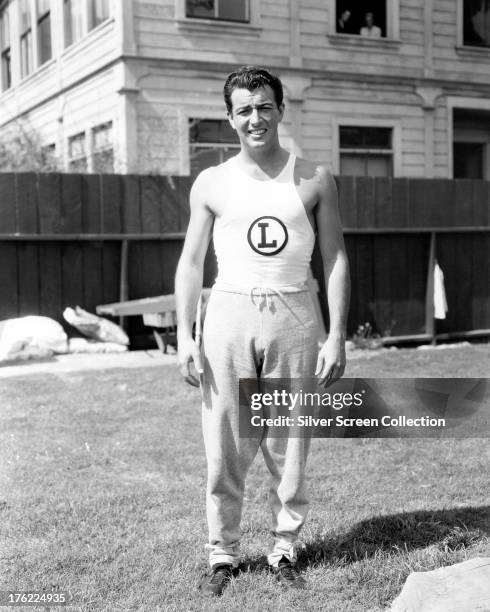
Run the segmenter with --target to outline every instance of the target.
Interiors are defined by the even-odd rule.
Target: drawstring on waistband
[[[265,300],[265,303],[267,310],[270,310],[274,305],[272,297],[275,294],[281,298],[285,298],[283,294],[279,289],[273,289],[265,287],[256,286],[250,289],[250,298],[252,302],[257,308],[260,311]],[[256,296],[261,299],[257,302],[255,300]],[[257,291],[258,292],[258,296],[254,293]]]

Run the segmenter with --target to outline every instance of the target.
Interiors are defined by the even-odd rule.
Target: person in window
[[[365,15],[365,23],[367,24],[360,29],[360,35],[365,37],[369,37],[378,38],[382,36],[381,28],[375,25],[374,24],[374,14],[371,12],[367,12]]]
[[[350,34],[354,33],[350,22],[352,13],[349,9],[345,9],[341,14],[339,19],[337,21],[337,33]]]

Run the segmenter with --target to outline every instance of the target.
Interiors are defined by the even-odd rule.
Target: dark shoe
[[[199,584],[198,589],[205,595],[210,597],[215,596],[220,596],[227,585],[235,574],[235,570],[231,564],[217,564],[211,568],[208,572],[203,575]]]
[[[279,562],[278,566],[272,568],[276,578],[281,585],[286,588],[303,589],[306,587],[306,582],[299,572],[294,564],[290,560],[283,556]]]

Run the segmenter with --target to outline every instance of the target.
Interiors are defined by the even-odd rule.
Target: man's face
[[[366,23],[368,27],[372,27],[374,19],[373,18],[373,13],[366,13],[365,17]]]
[[[232,109],[228,116],[231,125],[237,132],[242,147],[253,148],[259,148],[277,142],[277,136],[278,124],[282,119],[285,105],[277,106],[273,90],[267,85],[252,91],[241,88],[234,89],[231,95]]]

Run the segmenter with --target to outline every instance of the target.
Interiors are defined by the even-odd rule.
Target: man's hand
[[[203,367],[200,349],[194,340],[191,338],[184,340],[178,341],[178,361],[180,371],[185,381],[192,386],[199,387],[200,383],[199,378],[203,373]],[[193,363],[198,376],[196,376],[191,370],[191,361]]]
[[[319,352],[315,374],[319,379],[319,385],[325,388],[329,386],[342,377],[345,369],[346,360],[345,349],[345,340],[339,337],[339,339],[329,336]]]

